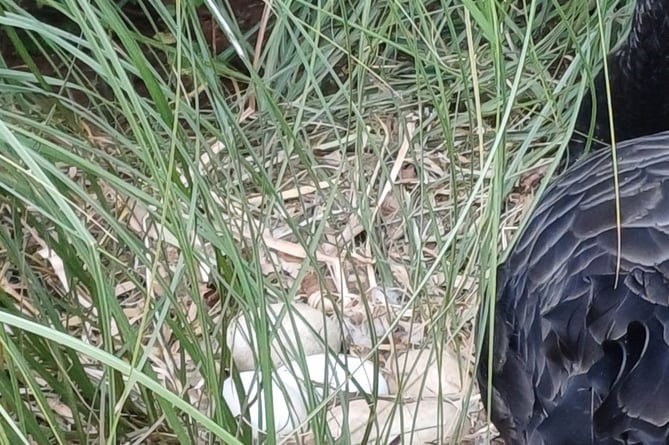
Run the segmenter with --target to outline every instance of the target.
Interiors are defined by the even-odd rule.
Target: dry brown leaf
[[[407,290],[411,290],[411,280],[407,268],[403,264],[393,263],[389,265],[396,284],[397,284],[402,288]]]
[[[352,214],[349,219],[349,220],[342,231],[340,236],[343,242],[347,244],[355,239],[359,235],[364,232],[364,226],[361,224],[359,216],[355,214]]]
[[[400,179],[403,181],[412,181],[416,180],[417,176],[417,173],[414,165],[412,164],[408,164],[401,169],[400,174]]]
[[[542,166],[534,169],[529,173],[521,178],[520,183],[520,188],[522,193],[527,194],[531,194],[537,186],[542,179],[544,178],[548,168],[547,166]]]
[[[328,189],[331,184],[326,181],[320,181],[317,186],[309,185],[305,185],[280,192],[278,197],[283,201],[287,201],[297,199],[313,193],[319,190]],[[248,202],[253,205],[256,206],[260,205],[265,197],[266,196],[261,194],[259,195],[255,195],[248,198]]]
[[[425,338],[425,326],[428,324],[411,319],[406,321],[398,321],[393,337],[393,339],[396,351],[412,349],[424,344]]]
[[[117,298],[120,297],[125,294],[129,293],[137,288],[136,284],[131,281],[126,281],[116,285],[114,289],[114,294]]]
[[[316,292],[320,292],[321,286],[320,288],[319,282],[320,282],[318,274],[315,271],[311,270],[305,274],[300,284],[300,288],[302,293],[306,295],[310,295]]]
[[[38,250],[37,254],[44,259],[48,261],[51,266],[54,273],[58,279],[62,287],[65,292],[69,292],[69,281],[66,274],[64,270],[64,264],[61,258],[54,252],[46,247]]]
[[[51,409],[63,419],[65,419],[70,422],[73,422],[73,413],[71,409],[58,398],[52,397],[46,397],[47,403]]]
[[[379,213],[383,220],[387,222],[391,220],[398,213],[399,209],[399,205],[396,198],[394,194],[390,194],[382,204],[379,209]]]
[[[323,296],[320,290],[313,293],[307,297],[307,302],[310,306],[323,312],[327,315],[331,315],[335,313],[335,309],[334,304],[330,298]]]

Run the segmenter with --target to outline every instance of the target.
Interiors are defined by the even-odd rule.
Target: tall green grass
[[[248,431],[235,437],[239,426],[220,399],[220,386],[231,362],[223,337],[230,317],[276,301],[291,301],[300,296],[306,275],[315,275],[324,294],[332,293],[330,272],[315,256],[327,242],[344,264],[357,265],[361,254],[373,265],[346,269],[348,291],[365,296],[370,289],[369,270],[383,292],[398,288],[406,295],[401,308],[427,327],[424,346],[459,353],[463,379],[469,385],[477,348],[475,319],[482,296],[493,294],[495,267],[531,204],[533,191],[519,188],[521,180],[541,168],[550,176],[568,139],[580,100],[609,47],[619,40],[633,6],[621,1],[601,0],[604,40],[592,4],[576,1],[298,0],[273,0],[264,44],[247,43],[228,8],[212,0],[205,2],[217,26],[234,44],[215,58],[208,49],[194,3],[140,2],[149,14],[141,34],[125,18],[119,2],[47,1],[28,12],[26,1],[0,0],[0,28],[7,52],[0,61],[0,321],[4,366],[0,376],[0,443],[248,443]],[[267,234],[301,245],[307,253],[294,277],[269,261],[277,254],[263,242]],[[262,310],[252,319],[260,338],[261,375],[270,376],[268,319]],[[470,433],[464,420],[476,410],[477,390],[464,394],[458,442]],[[324,429],[325,410],[322,405],[309,420],[319,444],[335,442]],[[58,26],[39,21],[40,9],[53,8],[77,26]],[[341,231],[355,216],[362,234],[350,240]],[[289,200],[281,192],[309,185],[316,190]],[[204,265],[216,297],[202,291]],[[281,442],[270,434],[266,443]]]

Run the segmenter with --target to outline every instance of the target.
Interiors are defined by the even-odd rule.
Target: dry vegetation
[[[250,312],[258,334],[273,335],[261,308],[272,302],[302,301],[337,317],[345,327],[347,351],[374,360],[403,396],[372,405],[408,406],[400,431],[405,433],[440,424],[432,436],[440,443],[484,443],[490,437],[473,380],[480,299],[494,290],[494,269],[557,162],[569,136],[576,106],[602,53],[616,42],[631,9],[619,1],[431,1],[272,1],[244,16],[240,2],[230,1],[231,10],[209,1],[198,8],[191,4],[86,2],[71,0],[44,4],[80,25],[66,27],[20,2],[0,0],[0,216],[0,347],[2,351],[0,443],[225,443],[251,440],[221,402],[221,381],[235,370],[223,337],[231,317]],[[333,407],[319,406],[307,422],[311,432],[302,441],[333,443],[338,433],[323,428]],[[426,350],[416,372],[401,371],[401,352]],[[399,436],[379,415],[379,443],[400,443]],[[410,390],[407,381],[418,372],[425,386],[442,374],[443,386]],[[272,373],[267,345],[259,345],[260,374]],[[347,416],[371,425],[373,416],[353,410]],[[417,401],[444,399],[452,409]]]

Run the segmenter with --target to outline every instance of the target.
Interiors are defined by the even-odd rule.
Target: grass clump
[[[243,20],[244,2],[109,2],[0,0],[0,271],[0,315],[3,370],[0,374],[0,443],[247,443],[251,438],[220,400],[221,382],[232,368],[224,337],[230,318],[274,302],[300,299],[361,323],[349,323],[351,349],[389,369],[402,349],[428,348],[460,358],[456,377],[462,384],[457,416],[440,422],[458,426],[455,433],[439,430],[437,439],[459,443],[481,433],[477,392],[470,389],[476,348],[474,322],[481,296],[494,287],[494,266],[530,207],[541,176],[550,176],[569,137],[578,103],[608,48],[602,48],[597,16],[586,2],[394,0],[380,3],[367,0],[275,1],[255,7],[253,20]],[[599,0],[606,43],[618,41],[632,8],[614,0]],[[316,443],[335,442],[325,426],[327,408],[321,405],[308,419]],[[269,342],[259,342],[261,375],[271,375]],[[253,320],[260,339],[272,336],[266,316],[259,310]],[[370,420],[380,437],[394,438],[388,425]],[[410,434],[416,422],[406,417],[400,430]],[[267,444],[281,441],[269,434]]]

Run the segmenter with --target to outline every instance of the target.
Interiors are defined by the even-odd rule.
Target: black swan
[[[577,162],[548,187],[505,263],[498,270],[493,341],[485,335],[477,376],[484,402],[490,396],[489,414],[507,445],[669,444],[669,132],[653,132],[669,126],[660,121],[645,122],[643,116],[667,115],[668,97],[652,97],[648,86],[662,84],[658,91],[667,91],[669,75],[663,74],[646,80],[636,76],[653,68],[643,62],[649,53],[660,61],[655,65],[669,64],[669,0],[638,0],[632,30],[626,44],[611,59],[627,60],[617,74],[646,83],[639,94],[628,85],[614,84],[615,129],[618,140],[630,139],[617,145],[619,220],[611,151],[603,149]],[[658,53],[663,44],[668,46],[666,54]]]
[[[618,142],[669,130],[669,25],[669,0],[638,0],[632,20],[631,28],[625,41],[609,55],[607,64],[608,68],[615,137]],[[595,78],[592,93],[586,93],[578,113],[574,134],[569,146],[569,157],[567,163],[571,164],[583,154],[592,126],[592,140],[591,149],[606,148],[611,141],[611,137],[607,94],[604,73],[602,69]]]

